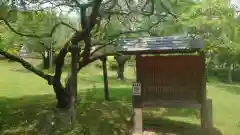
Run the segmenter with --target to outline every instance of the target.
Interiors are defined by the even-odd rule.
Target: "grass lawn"
[[[66,127],[67,123],[61,123],[58,119],[54,117],[55,123],[52,123],[52,115],[55,104],[55,98],[51,86],[48,86],[46,81],[35,75],[25,70],[17,63],[9,63],[5,61],[0,61],[0,73],[1,77],[0,82],[0,135],[36,135],[46,131],[50,126],[53,134],[58,134],[53,131],[59,129],[62,127]],[[109,73],[110,95],[111,101],[107,102],[103,101],[103,79],[101,70],[97,69],[90,65],[79,74],[79,93],[81,102],[78,107],[77,118],[77,125],[71,134],[75,134],[79,135],[84,134],[94,135],[98,134],[103,135],[117,135],[126,134],[125,132],[130,129],[131,125],[130,121],[124,121],[130,117],[131,101],[131,83],[133,80],[133,71],[129,69],[125,72],[128,79],[124,82],[119,81],[115,79],[115,72],[111,71]],[[240,104],[240,84],[229,85],[221,83],[211,83],[207,85],[208,91],[208,96],[213,99],[213,115],[215,131],[215,135],[240,135]],[[150,110],[145,110],[144,117],[144,123],[147,130],[161,134],[168,133],[172,135],[199,135],[199,110],[183,109],[152,109]],[[79,131],[85,132],[80,134]]]

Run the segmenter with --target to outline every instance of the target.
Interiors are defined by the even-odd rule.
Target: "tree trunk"
[[[45,52],[41,54],[42,56],[42,61],[43,59],[42,66],[43,64],[43,69],[49,69],[50,67],[50,61],[49,63],[50,57],[49,58],[50,54],[50,53],[48,50],[47,53]],[[46,56],[46,54],[47,54],[47,55]]]
[[[46,57],[44,56],[42,57],[43,61],[43,69],[49,69],[50,68],[49,57],[48,56]]]
[[[47,53],[46,57],[45,54],[41,54],[42,56],[43,64],[42,62],[43,68],[44,69],[49,69],[50,67],[50,51],[47,51],[46,55]],[[52,58],[52,64],[54,64],[54,62],[56,55],[55,58],[53,54],[52,56],[53,60]]]
[[[70,131],[74,129],[76,118],[76,96],[77,96],[73,91],[75,90],[72,86],[73,75],[71,74],[67,77],[65,87],[61,82],[62,69],[64,65],[64,58],[65,58],[68,51],[67,47],[61,49],[57,57],[56,58],[55,65],[56,63],[55,70],[55,74],[49,81],[51,85],[52,85],[56,96],[57,104],[56,109],[57,107],[57,112],[53,114],[55,116],[51,118],[50,122],[52,123],[52,120],[54,124],[47,125],[46,127],[50,127],[45,130],[45,134],[55,134],[56,131],[53,131],[57,129],[58,134],[65,134],[65,133]]]
[[[125,56],[119,55],[121,56],[115,56],[116,61],[118,65],[117,78],[117,79],[122,80],[124,80],[125,79],[124,74],[124,70],[125,64],[127,61],[128,60],[132,57],[128,56]]]
[[[63,85],[61,82],[62,68],[64,65],[64,59],[68,51],[68,49],[67,48],[63,48],[60,52],[58,56],[56,58],[55,75],[53,77],[52,83],[54,91],[56,95],[57,103],[57,108],[62,109],[69,109],[73,107],[74,105],[74,103],[72,102],[75,97],[75,95],[73,96],[74,93],[71,92],[72,90],[71,84],[72,80],[72,74],[69,75],[67,79],[65,87]]]
[[[229,63],[227,67],[228,67],[228,83],[232,83],[232,64]]]
[[[56,84],[58,85],[54,84],[53,86],[56,96],[57,101],[57,105],[56,107],[60,109],[64,109],[66,110],[70,108],[71,104],[69,98],[69,97],[66,92],[67,91],[65,87],[64,89],[61,85]]]
[[[118,68],[117,77],[119,80],[124,80],[125,76],[124,78],[124,67],[125,63],[120,63],[122,64],[118,64]]]
[[[75,107],[76,100],[77,96],[75,92],[72,92],[73,90],[71,86],[72,78],[72,76],[70,75],[67,80],[66,85],[64,88],[61,83],[58,83],[61,81],[57,81],[53,84],[53,88],[56,95],[57,103],[57,108],[60,109],[67,110]]]
[[[232,64],[232,73],[234,73],[236,69],[236,64]]]
[[[56,95],[57,101],[57,110],[54,111],[51,117],[49,117],[45,120],[44,125],[41,132],[45,134],[63,134],[71,132],[75,127],[76,117],[76,111],[75,102],[71,102],[75,100],[75,96],[71,95],[70,88],[71,90],[71,84],[68,82],[72,82],[71,81],[70,77],[68,80],[65,88],[60,84],[57,83],[53,85],[54,90]]]

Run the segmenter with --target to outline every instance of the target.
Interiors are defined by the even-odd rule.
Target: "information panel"
[[[142,101],[153,101],[157,100],[172,101],[186,101],[201,102],[201,92],[203,84],[204,68],[204,57],[197,55],[179,55],[177,56],[137,56],[136,62],[138,82],[141,83],[142,93]]]

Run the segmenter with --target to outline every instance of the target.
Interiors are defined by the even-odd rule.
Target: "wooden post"
[[[133,111],[134,115],[133,120],[134,121],[133,128],[133,135],[142,135],[143,133],[143,124],[142,107],[142,93],[141,84],[137,82],[139,82],[139,73],[137,69],[136,72],[137,70],[136,75],[136,82],[138,83],[133,83],[132,93],[133,107]],[[137,55],[136,60],[136,70],[138,66],[138,57],[139,57],[141,56]]]
[[[207,125],[207,131],[209,135],[213,134],[212,133],[213,126],[213,122],[212,107],[212,99],[209,99],[208,97],[207,102],[207,116],[206,114],[207,118],[207,123],[206,121]]]
[[[200,57],[202,58],[203,64],[202,62],[203,73],[204,73],[202,77],[202,81],[201,96],[201,100],[200,98],[201,102],[201,129],[203,133],[206,133],[208,128],[207,126],[208,124],[207,125],[208,118],[207,114],[208,110],[207,105],[207,98],[206,83],[206,77],[205,73],[206,75],[205,71],[206,73],[205,66],[205,55],[203,51],[200,52]]]
[[[107,57],[105,57],[101,59],[102,61],[102,63],[103,67],[102,65],[103,70],[104,82],[104,92],[105,100],[109,100],[109,96],[108,83],[107,67],[106,60],[107,62]]]
[[[207,99],[204,106],[203,106],[201,110],[201,114],[202,116],[201,115],[202,132],[211,135],[213,127],[212,108],[212,101],[211,99]]]
[[[133,135],[142,135],[143,133],[143,119],[142,112],[142,108],[134,108],[134,122]]]

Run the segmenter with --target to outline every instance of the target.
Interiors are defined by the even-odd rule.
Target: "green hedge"
[[[228,69],[226,68],[213,68],[215,69],[208,70],[207,73],[208,78],[213,78],[219,80],[217,81],[227,82],[228,80]],[[235,82],[240,82],[240,69],[234,69],[236,70],[232,71],[232,81]]]

